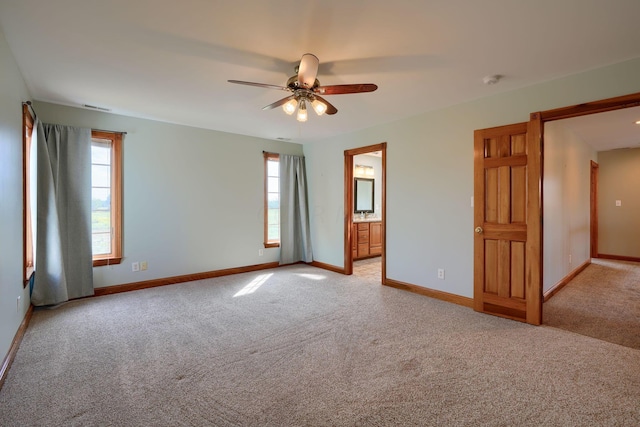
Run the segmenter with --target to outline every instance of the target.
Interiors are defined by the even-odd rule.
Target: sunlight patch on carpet
[[[267,274],[263,274],[256,277],[255,279],[245,286],[232,297],[236,297],[248,295],[253,293],[263,285],[274,273],[269,273]]]
[[[315,274],[309,274],[303,273],[301,274],[297,274],[298,276],[314,280],[325,280],[327,277],[325,275]]]

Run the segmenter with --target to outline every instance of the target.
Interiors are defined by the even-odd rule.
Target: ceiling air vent
[[[83,104],[84,107],[87,108],[102,111],[109,112],[112,110],[110,109],[87,104]]]

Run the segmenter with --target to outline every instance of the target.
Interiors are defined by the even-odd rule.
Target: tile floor
[[[379,283],[381,282],[381,257],[376,257],[355,261],[353,263],[353,274],[358,277],[369,280]]]

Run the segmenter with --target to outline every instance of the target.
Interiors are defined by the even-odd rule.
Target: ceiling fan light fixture
[[[231,83],[278,90],[288,91],[290,95],[264,107],[263,110],[267,110],[282,107],[287,115],[292,115],[297,111],[297,121],[304,122],[308,120],[307,103],[311,106],[318,116],[325,114],[333,116],[338,112],[337,108],[320,95],[350,94],[372,92],[378,89],[377,85],[370,83],[346,84],[322,86],[317,78],[319,61],[314,54],[305,54],[296,68],[296,75],[289,77],[285,86],[236,80],[227,80]]]
[[[301,99],[299,105],[297,117],[298,122],[306,122],[308,118],[308,112],[307,114],[306,104],[304,99]]]
[[[311,104],[316,113],[320,116],[324,114],[327,110],[327,105],[324,103],[315,99],[314,99]]]
[[[283,109],[286,114],[291,115],[295,112],[297,107],[297,103],[296,99],[291,99],[283,105]]]

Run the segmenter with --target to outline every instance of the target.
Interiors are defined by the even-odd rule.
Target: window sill
[[[112,265],[120,264],[123,258],[119,257],[114,257],[112,258],[104,258],[94,259],[93,262],[93,267]]]
[[[269,248],[280,247],[280,243],[278,242],[268,242],[264,243],[264,245],[265,248]]]

